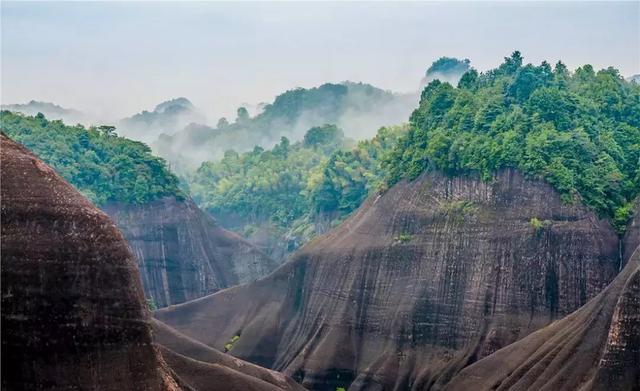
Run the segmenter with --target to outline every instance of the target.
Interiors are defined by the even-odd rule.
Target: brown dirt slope
[[[592,390],[640,390],[640,247],[638,247],[619,276],[602,292],[579,310],[515,343],[510,345],[479,361],[459,373],[448,386],[447,390]]]
[[[142,205],[132,205],[110,204],[102,207],[122,231],[138,261],[146,296],[153,299],[158,308],[183,302],[204,296],[224,288],[255,280],[275,269],[278,264],[238,235],[228,231],[219,226],[213,218],[199,209],[190,199],[180,200],[169,197]]]
[[[610,226],[581,205],[565,205],[555,191],[544,183],[527,180],[514,170],[498,173],[491,183],[469,178],[449,178],[436,173],[425,174],[413,182],[401,182],[381,196],[372,197],[351,217],[339,227],[302,248],[288,262],[266,278],[247,285],[227,289],[210,296],[157,311],[155,316],[181,333],[219,350],[233,335],[240,335],[231,352],[234,356],[284,372],[311,389],[333,390],[337,387],[357,389],[439,389],[462,368],[578,309],[603,289],[618,274],[619,262],[618,237]]]
[[[209,349],[208,354],[214,357],[203,362],[187,358],[164,347],[158,348],[152,341],[151,318],[144,302],[142,289],[135,260],[122,235],[106,215],[97,209],[49,167],[24,148],[2,134],[0,148],[1,159],[2,295],[2,390],[271,390],[280,389],[294,390],[300,386],[284,376]]]

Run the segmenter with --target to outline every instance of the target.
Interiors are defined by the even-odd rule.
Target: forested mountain
[[[421,82],[421,87],[423,87],[430,82],[437,79],[443,82],[447,82],[453,85],[457,84],[459,80],[470,68],[470,60],[468,59],[461,60],[456,58],[448,57],[442,57],[433,62],[431,66],[426,70],[425,76]]]
[[[426,170],[438,169],[454,176],[474,172],[487,179],[499,169],[509,167],[517,168],[530,175],[543,178],[557,189],[567,202],[580,200],[603,216],[611,217],[618,229],[622,231],[632,212],[631,202],[640,191],[640,86],[625,81],[613,67],[595,72],[589,64],[571,72],[560,62],[553,67],[545,62],[538,66],[523,63],[520,53],[516,52],[497,68],[481,74],[472,69],[463,76],[457,87],[434,80],[423,91],[419,108],[411,115],[411,130],[400,141],[386,162],[390,185],[402,178],[413,179]]]
[[[638,180],[640,144],[640,90],[611,68],[596,72],[588,64],[570,73],[563,64],[526,65],[517,51],[497,68],[484,73],[469,69],[456,86],[435,79],[426,88],[405,132],[373,159],[378,173],[368,183],[378,190],[337,227],[303,246],[282,266],[262,280],[225,290],[203,299],[160,310],[154,315],[180,332],[211,347],[227,347],[232,355],[284,372],[308,388],[321,390],[452,389],[570,389],[635,389],[639,385],[638,292],[638,250],[628,250],[637,246],[638,215],[629,223],[640,188]],[[338,149],[326,163],[309,202],[318,210],[352,209],[360,197],[351,197],[352,159],[332,159],[345,153]],[[347,177],[333,176],[332,168],[347,168]],[[367,167],[366,161],[355,159],[353,167]]]
[[[146,144],[116,136],[114,127],[85,128],[81,126],[68,126],[60,121],[49,121],[41,113],[34,117],[3,111],[0,117],[0,129],[8,135],[31,150],[110,216],[122,231],[137,256],[147,298],[157,306],[164,306],[190,300],[239,283],[255,280],[273,270],[278,264],[238,236],[221,228],[212,217],[202,212],[179,187],[178,179],[168,169],[163,159],[153,156]]]
[[[120,135],[149,143],[155,140],[162,134],[166,134],[171,135],[181,130],[190,123],[203,123],[205,118],[188,99],[181,97],[163,102],[159,104],[150,112],[145,110],[128,118],[124,118],[118,122],[118,131]]]
[[[175,135],[161,137],[152,145],[159,155],[167,159],[173,166],[182,171],[197,168],[202,161],[222,159],[226,150],[233,149],[239,152],[251,151],[256,145],[265,148],[271,148],[279,142],[281,137],[286,137],[293,142],[301,140],[307,130],[315,126],[330,124],[339,126],[349,138],[361,139],[373,136],[376,130],[382,126],[399,124],[405,121],[415,104],[415,94],[401,95],[382,90],[367,84],[346,82],[339,84],[326,84],[310,89],[299,88],[288,91],[276,97],[273,103],[266,105],[260,114],[250,118],[248,111],[242,107],[238,109],[237,116],[233,122],[222,117],[215,128],[199,125],[192,125]]]
[[[81,112],[77,110],[68,108],[64,108],[53,103],[31,100],[30,102],[23,104],[14,104],[2,105],[0,109],[17,112],[27,115],[34,116],[41,113],[47,117],[48,119],[61,120],[68,124],[84,123],[88,118]]]
[[[269,151],[256,146],[253,151],[240,154],[229,150],[221,161],[205,162],[189,180],[191,191],[196,202],[213,215],[225,226],[243,234],[278,259],[316,235],[326,231],[342,218],[359,206],[364,199],[381,185],[384,175],[380,164],[382,156],[391,149],[398,137],[406,131],[406,126],[381,128],[373,139],[359,142],[355,146],[353,141],[345,138],[343,132],[333,124],[309,129],[301,141],[291,144],[286,137]]]
[[[53,167],[68,181],[93,202],[98,205],[114,202],[141,204],[167,196],[184,197],[184,193],[180,190],[177,177],[169,171],[163,159],[153,156],[150,149],[143,143],[116,136],[114,127],[104,126],[86,128],[80,125],[69,126],[58,120],[49,121],[44,115],[27,116],[3,110],[0,117],[0,128],[10,137],[24,145]]]

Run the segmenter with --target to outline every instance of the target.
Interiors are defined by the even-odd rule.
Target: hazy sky
[[[557,3],[528,2],[452,3],[154,3],[42,3],[2,1],[1,94],[2,103],[19,103],[34,99],[54,102],[63,106],[123,116],[147,109],[167,98],[185,96],[212,116],[227,115],[243,102],[255,103],[272,100],[275,95],[296,86],[308,87],[342,80],[362,81],[396,91],[409,91],[415,89],[429,64],[440,56],[468,57],[476,69],[483,70],[496,66],[515,49],[521,50],[526,61],[537,63],[545,59],[554,62],[561,58],[571,69],[588,62],[599,68],[614,65],[626,76],[640,72],[640,2],[611,3],[579,2]]]

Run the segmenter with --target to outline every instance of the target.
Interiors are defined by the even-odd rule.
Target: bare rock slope
[[[146,306],[135,260],[122,235],[105,214],[97,209],[49,167],[20,145],[1,135],[1,171],[2,263],[1,267],[2,291],[2,390],[238,390],[293,390],[301,388],[289,378],[210,349],[202,356],[185,349],[186,344],[176,343],[185,339],[177,333],[170,331],[171,338],[161,338],[169,346],[159,346],[153,343],[151,318]],[[157,337],[167,336],[166,329],[156,329]],[[195,358],[186,358],[181,353],[190,353]]]
[[[180,303],[210,294],[224,288],[258,279],[276,268],[277,264],[269,257],[239,236],[220,227],[214,219],[199,209],[190,199],[178,200],[172,196],[146,204],[140,205],[109,204],[103,207],[105,211],[120,228],[137,258],[146,295],[159,307]]]
[[[290,261],[266,278],[247,285],[227,289],[210,296],[157,311],[156,317],[181,333],[208,346],[220,349],[232,338],[238,336],[230,352],[237,357],[284,372],[311,389],[336,389],[439,389],[464,367],[576,310],[601,291],[616,276],[619,266],[619,240],[613,229],[583,206],[562,204],[559,195],[545,183],[527,180],[515,171],[503,171],[488,183],[470,178],[450,178],[432,172],[412,182],[401,182],[381,196],[373,197],[338,228],[304,246]]]
[[[134,259],[120,233],[112,222],[50,168],[22,147],[1,135],[2,253],[2,390],[89,389],[98,387],[107,390],[140,389],[157,390],[178,388],[153,344],[148,314],[143,302],[143,294]]]
[[[576,312],[481,360],[460,372],[448,386],[446,390],[538,390],[542,391],[565,390],[640,390],[640,247],[638,247],[619,276],[601,293]]]

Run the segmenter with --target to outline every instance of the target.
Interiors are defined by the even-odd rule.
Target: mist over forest
[[[1,79],[0,132],[1,390],[286,391],[640,391],[640,18],[640,2],[503,2],[256,2],[0,2]]]

